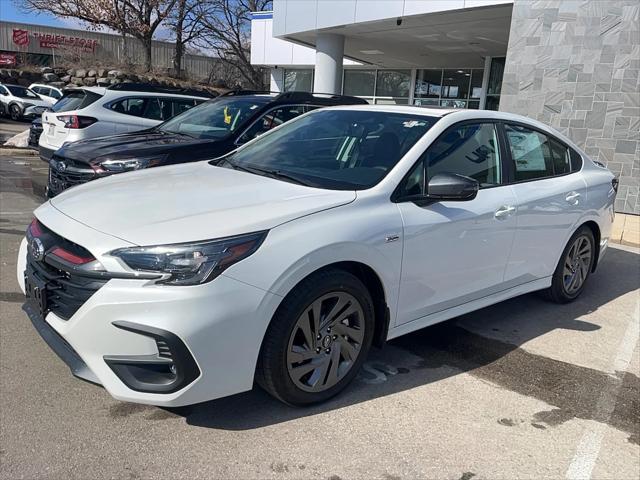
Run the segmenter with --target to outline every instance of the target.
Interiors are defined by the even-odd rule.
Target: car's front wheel
[[[563,252],[552,279],[552,286],[547,290],[547,294],[550,299],[557,303],[567,303],[573,301],[580,295],[591,272],[595,256],[596,248],[593,232],[587,226],[583,226],[575,232],[567,244]]]
[[[10,116],[12,120],[17,121],[21,119],[22,115],[22,110],[18,105],[14,104],[11,104],[9,108]]]
[[[298,285],[285,299],[274,316],[263,341],[256,379],[261,386],[278,399],[293,405],[304,405],[324,401],[340,392],[353,380],[366,356],[372,341],[374,326],[374,311],[372,299],[366,287],[356,276],[341,270],[325,270],[312,275]]]

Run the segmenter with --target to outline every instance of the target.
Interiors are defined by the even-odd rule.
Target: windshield
[[[294,120],[246,145],[225,158],[221,165],[267,174],[282,179],[295,179],[299,183],[322,188],[343,190],[350,189],[358,190],[372,187],[380,181],[439,118],[417,115],[376,111],[327,109],[316,111]]]
[[[5,86],[11,93],[13,95],[17,97],[24,98],[38,99],[39,98],[37,94],[27,88],[19,86]]]
[[[265,96],[264,98],[258,97],[245,98],[231,97],[218,99],[204,103],[180,114],[157,127],[161,132],[183,134],[202,139],[222,139],[243,126],[261,107],[271,101],[271,97]]]

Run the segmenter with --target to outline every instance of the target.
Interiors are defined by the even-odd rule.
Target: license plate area
[[[36,276],[33,269],[31,267],[27,267],[25,274],[25,293],[27,298],[27,302],[34,308],[41,318],[44,318],[48,312],[47,295],[47,284]]]

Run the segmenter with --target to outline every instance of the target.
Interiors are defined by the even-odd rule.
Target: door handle
[[[579,198],[581,197],[580,193],[573,191],[565,196],[565,200],[572,205],[577,205],[579,202]]]
[[[496,211],[494,215],[496,219],[505,219],[507,218],[516,211],[516,206],[506,205],[501,207]]]

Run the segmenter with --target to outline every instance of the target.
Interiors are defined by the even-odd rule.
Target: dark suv
[[[53,197],[67,188],[112,174],[152,167],[210,159],[223,155],[263,133],[308,111],[326,106],[368,103],[361,98],[337,95],[314,94],[303,92],[289,92],[278,94],[243,91],[228,93],[191,109],[153,128],[132,133],[98,138],[66,144],[54,153],[49,163],[48,197]]]

